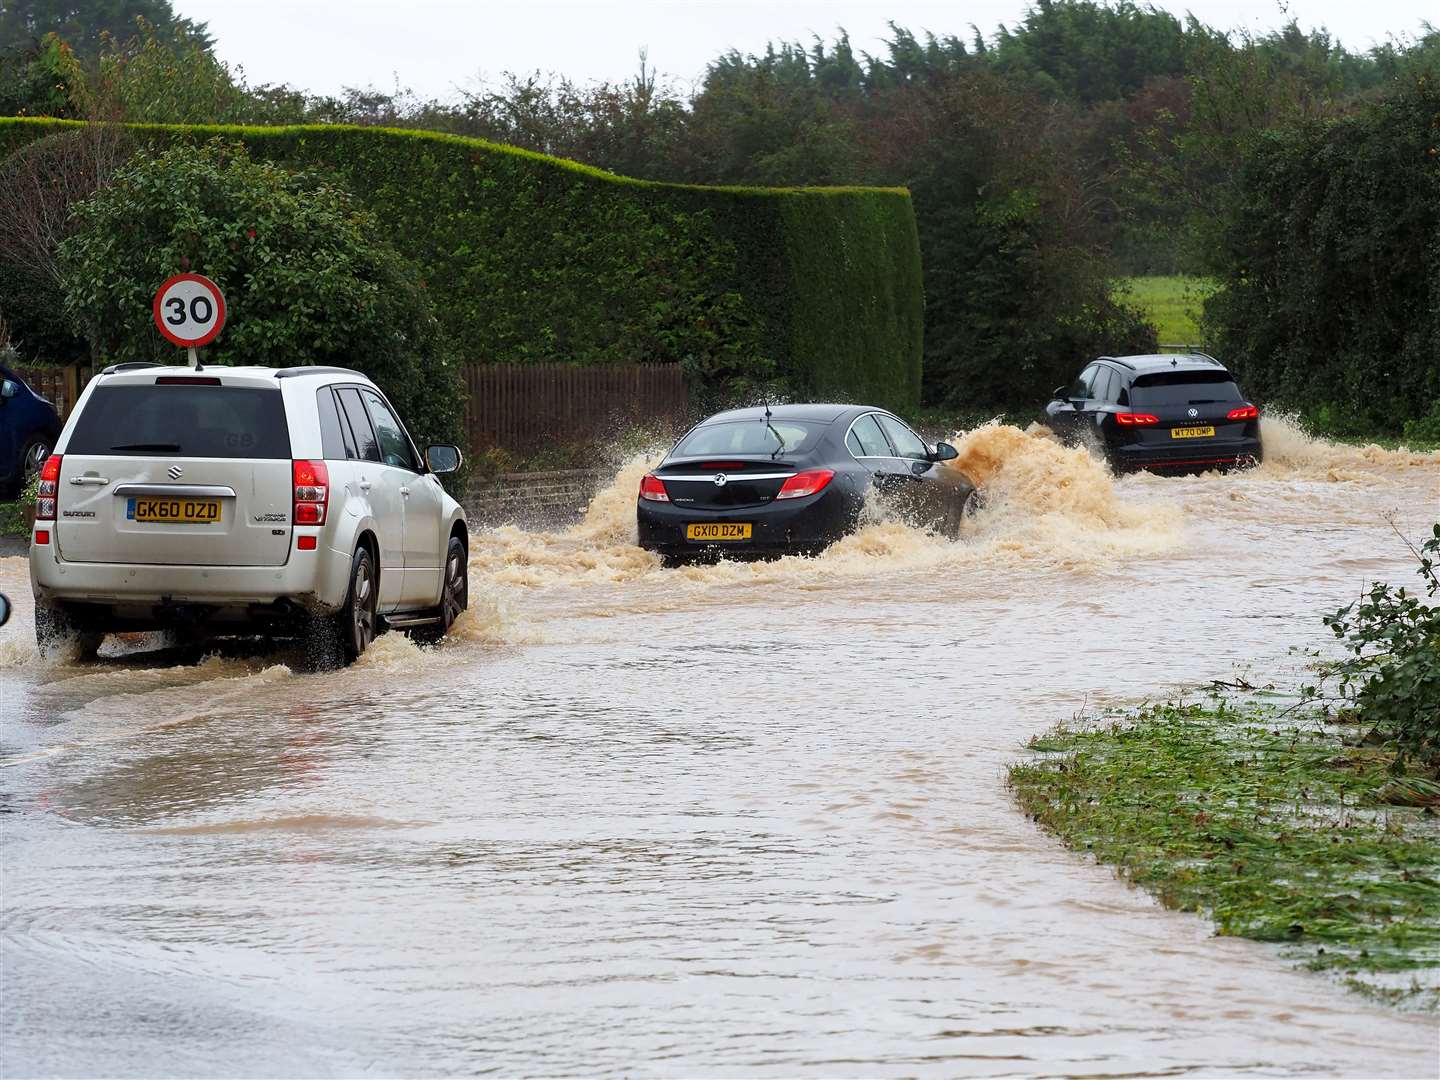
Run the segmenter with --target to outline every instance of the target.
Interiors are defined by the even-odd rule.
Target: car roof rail
[[[1097,361],[1107,361],[1126,368],[1133,371],[1135,369],[1134,365],[1124,358],[1111,356],[1101,356],[1096,358]]]
[[[103,375],[141,369],[168,366],[155,362],[126,362],[110,365],[104,368],[99,374]]]
[[[276,379],[309,375],[343,374],[363,378],[369,378],[361,372],[347,368],[335,366],[317,366],[305,365],[274,370],[274,375]]]
[[[1162,354],[1175,354],[1187,356],[1223,367],[1222,363],[1212,355],[1200,348],[1186,344],[1162,344],[1160,347]]]

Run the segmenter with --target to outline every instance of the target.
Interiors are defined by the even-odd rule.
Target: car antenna
[[[781,452],[786,449],[785,439],[771,423],[771,416],[773,416],[767,399],[764,403],[764,421],[767,427],[775,436],[779,444],[776,450],[770,455],[772,460]]]

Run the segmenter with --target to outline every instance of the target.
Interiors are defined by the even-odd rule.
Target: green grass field
[[[1161,345],[1184,345],[1203,346],[1205,342],[1198,324],[1202,303],[1215,286],[1210,279],[1183,275],[1150,276],[1121,279],[1118,290],[1121,299],[1140,308],[1157,329]]]

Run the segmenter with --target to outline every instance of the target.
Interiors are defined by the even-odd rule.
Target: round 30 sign
[[[174,276],[165,281],[156,293],[153,304],[154,320],[162,335],[175,345],[192,348],[208,344],[217,337],[224,325],[226,312],[225,302],[218,286],[204,275],[186,273]]]

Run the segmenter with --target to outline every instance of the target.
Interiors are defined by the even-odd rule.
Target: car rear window
[[[692,431],[672,452],[677,456],[701,456],[735,454],[757,454],[802,453],[808,451],[818,440],[826,425],[786,419],[772,418],[768,426],[764,420],[729,421],[701,425]]]
[[[1130,403],[1132,407],[1146,406],[1151,407],[1234,401],[1242,400],[1239,389],[1228,371],[1188,371],[1154,373],[1137,377],[1130,390]]]
[[[173,455],[191,457],[289,459],[291,450],[282,397],[279,390],[205,385],[146,385],[98,386],[82,410],[67,446],[66,453],[111,456]]]

